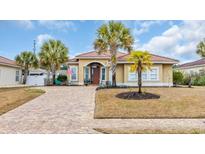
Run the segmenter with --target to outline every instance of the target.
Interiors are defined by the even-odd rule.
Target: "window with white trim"
[[[16,71],[16,79],[15,77],[16,82],[19,82],[20,74],[19,75],[19,71],[20,70]]]
[[[105,81],[106,71],[105,67],[102,67],[101,70],[101,80],[104,81]]]
[[[157,74],[157,68],[152,68],[150,71],[150,80],[157,80],[157,76],[158,72]]]
[[[146,72],[142,72],[142,80],[147,80],[148,78],[148,73]]]
[[[86,66],[84,70],[84,78],[87,82],[90,78],[90,74],[89,76],[90,72],[89,74],[90,70],[89,67]]]
[[[77,77],[78,67],[76,66],[72,66],[70,67],[71,71],[71,81],[77,81]]]
[[[136,72],[131,72],[131,68],[129,67],[128,77],[128,81],[137,81],[137,76],[138,76]]]
[[[142,73],[142,81],[157,81],[159,78],[159,68],[157,67],[152,67],[151,70],[150,70],[143,72]],[[128,77],[128,81],[137,81],[138,77],[138,76],[136,72],[131,72],[129,67]]]

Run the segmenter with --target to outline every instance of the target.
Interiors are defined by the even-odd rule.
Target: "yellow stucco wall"
[[[79,59],[79,70],[78,68],[79,74],[79,84],[83,84],[84,80],[84,66],[88,65],[89,63],[96,62],[100,63],[106,66],[107,66],[108,62],[108,60],[104,59],[94,59],[96,60],[92,59]],[[106,78],[108,81],[108,77],[109,73],[110,72],[106,71]],[[106,69],[108,70],[107,67]]]
[[[142,83],[153,84],[151,83],[158,85],[156,84],[165,83],[172,83],[173,79],[172,74],[172,65],[170,64],[153,64],[152,68],[153,67],[157,67],[159,70],[159,80],[155,81],[145,81]],[[107,67],[108,65],[108,60],[104,59],[95,59],[97,60],[89,59],[80,59],[79,62],[79,64],[77,64],[78,68],[78,81],[76,81],[80,84],[83,84],[84,80],[84,66],[88,65],[89,63],[96,62],[100,63],[106,66],[106,78],[107,82],[109,79],[109,68]],[[116,70],[116,79],[117,83],[125,83],[136,84],[136,81],[128,81],[128,77],[129,67],[132,65],[130,64],[118,64]],[[68,66],[73,66],[74,64],[70,65]]]
[[[116,82],[121,83],[125,82],[124,81],[124,64],[118,64],[116,68]]]
[[[172,84],[173,80],[172,66],[173,65],[168,64],[164,64],[163,67],[163,82],[167,83],[171,82]]]

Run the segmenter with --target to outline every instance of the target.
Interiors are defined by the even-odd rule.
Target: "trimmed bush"
[[[60,75],[62,74],[58,75],[57,80],[62,82],[66,82],[67,80],[67,76],[65,75]]]

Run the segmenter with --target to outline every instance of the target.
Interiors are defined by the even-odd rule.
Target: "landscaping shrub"
[[[193,76],[192,79],[192,85],[198,86],[199,84],[200,76],[196,75],[198,76]]]
[[[184,76],[182,72],[178,71],[173,71],[173,82],[175,85],[178,84],[182,84],[183,82],[183,80]]]
[[[65,75],[60,75],[62,74],[58,75],[57,80],[62,82],[66,82],[67,80],[67,76]]]
[[[204,86],[205,86],[205,76],[201,76],[199,80],[199,85]]]
[[[183,80],[181,84],[184,85],[188,85],[191,77],[191,83],[193,86],[205,86],[205,75],[195,74],[193,75],[190,77],[191,76],[185,75],[183,78]]]
[[[201,76],[197,75],[198,76],[193,77],[192,81],[192,85],[199,86],[205,86],[205,76]]]
[[[188,85],[190,80],[190,77],[187,75],[186,74],[183,78],[183,80],[181,84],[184,85]]]

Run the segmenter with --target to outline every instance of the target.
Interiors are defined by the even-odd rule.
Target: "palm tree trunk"
[[[112,87],[116,87],[116,75],[115,71],[113,75],[112,73]]]
[[[141,89],[142,85],[142,75],[141,62],[139,62],[138,65],[138,89],[139,87],[138,93],[142,93]]]
[[[55,67],[54,63],[51,67],[52,75],[52,84],[55,85]]]
[[[53,80],[53,85],[55,85],[55,71],[53,71],[52,74],[53,78],[52,76]]]
[[[47,85],[50,85],[50,70],[47,70]]]
[[[27,79],[28,69],[26,67],[25,69],[23,81],[23,84],[26,84]]]
[[[138,74],[138,86],[139,88],[138,93],[142,93],[141,89],[142,85],[141,76],[141,71],[139,71]]]
[[[116,64],[117,60],[116,62],[116,56],[117,52],[116,51],[116,47],[113,47],[112,51],[111,52],[111,62],[112,76],[112,87],[116,87],[116,72],[117,62]]]

